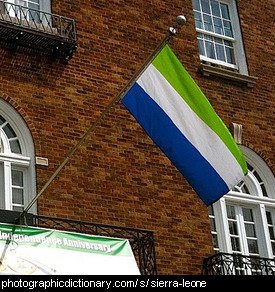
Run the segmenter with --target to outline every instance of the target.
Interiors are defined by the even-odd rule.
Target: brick
[[[238,1],[240,18],[250,75],[260,77],[252,89],[232,81],[203,77],[198,73],[199,60],[191,1],[144,1],[79,1],[52,0],[52,12],[76,19],[79,48],[68,64],[50,60],[42,54],[32,54],[18,49],[14,54],[0,47],[0,97],[10,103],[25,120],[33,136],[37,156],[49,158],[49,168],[37,168],[37,189],[42,187],[89,126],[140,67],[164,35],[169,26],[173,24],[175,14],[184,13],[188,21],[171,43],[172,48],[227,125],[234,121],[244,125],[244,144],[258,151],[274,172],[274,108],[275,104],[273,78],[274,43],[271,39],[271,23],[267,20],[274,8],[267,1],[245,0]],[[155,232],[156,255],[159,274],[201,274],[202,259],[212,254],[212,244],[207,209],[175,168],[147,136],[122,104],[117,104],[103,120],[39,200],[38,205],[38,214],[108,224],[147,229]]]

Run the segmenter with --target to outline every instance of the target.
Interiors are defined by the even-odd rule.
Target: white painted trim
[[[221,61],[208,58],[204,56],[200,55],[200,59],[203,60],[207,61],[211,63],[222,65],[226,67],[231,68],[238,69],[240,74],[247,75],[248,75],[248,70],[246,60],[242,35],[241,31],[240,24],[236,2],[235,0],[221,0],[223,1],[218,1],[228,5],[231,18],[232,30],[233,30],[234,38],[223,36],[213,33],[197,28],[196,29],[197,32],[214,36],[222,39],[226,39],[232,41],[233,45],[234,53],[236,61],[236,66],[233,65],[225,62],[221,62]]]
[[[240,24],[236,2],[237,1],[230,1],[229,6],[230,10],[230,14],[232,18],[232,25],[234,34],[235,41],[236,39],[235,43],[233,43],[237,65],[241,74],[248,75],[248,71],[246,61],[245,51],[244,50],[243,39],[241,31]]]
[[[16,134],[19,140],[22,152],[22,155],[9,152],[8,150],[7,153],[0,153],[0,162],[4,163],[4,173],[5,189],[6,199],[5,206],[6,204],[6,209],[11,210],[11,164],[17,167],[19,167],[25,171],[27,184],[25,192],[26,195],[24,199],[25,205],[26,207],[28,204],[36,194],[36,183],[35,160],[35,151],[32,136],[30,131],[27,125],[23,119],[17,111],[10,105],[2,99],[0,97],[0,113],[10,125]],[[35,204],[29,212],[37,213],[37,207]],[[3,143],[5,140],[5,133],[2,133],[1,136],[3,139]],[[3,131],[0,129],[1,133]]]
[[[26,167],[30,166],[31,158],[29,157],[19,156],[21,155],[10,154],[0,153],[0,162],[3,162],[8,161],[16,165]]]
[[[259,253],[260,251],[260,256],[265,257],[272,258],[274,257],[272,249],[266,216],[266,210],[270,211],[272,215],[273,224],[275,224],[275,200],[274,196],[272,197],[275,187],[275,179],[273,174],[263,159],[252,150],[240,144],[240,147],[247,161],[258,173],[265,184],[266,189],[270,197],[265,197],[261,195],[261,190],[258,189],[258,194],[254,196],[232,191],[223,197],[213,205],[216,226],[220,252],[225,252],[232,253],[227,217],[226,204],[237,206],[239,209],[243,207],[252,208],[255,216],[255,226],[257,234]],[[243,218],[239,218],[240,221],[239,226],[239,231],[243,236],[245,233],[244,226],[242,223]],[[248,254],[248,247],[243,237],[242,250],[243,254]]]
[[[206,63],[211,63],[219,65],[223,67],[226,67],[232,69],[236,69],[237,71],[238,67],[238,66],[233,64],[227,63],[219,60],[213,59],[210,58],[202,55],[200,55],[200,60],[203,61],[208,62]]]
[[[239,146],[245,157],[247,162],[254,168],[255,168],[263,181],[264,181],[267,193],[268,193],[269,197],[275,200],[275,191],[274,193],[275,187],[275,178],[272,172],[264,160],[254,151],[247,147],[243,145],[239,145]]]
[[[5,205],[5,209],[10,210],[11,210],[11,202],[12,198],[11,193],[12,193],[11,186],[12,185],[11,180],[11,163],[9,162],[4,162],[3,166],[4,176],[3,175],[4,183],[4,189]]]

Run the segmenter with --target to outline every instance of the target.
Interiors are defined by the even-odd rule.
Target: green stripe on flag
[[[184,100],[189,106],[205,124],[207,124],[220,138],[228,148],[239,163],[245,176],[247,173],[247,167],[246,162],[239,148],[236,144],[228,129],[216,113],[203,93],[194,81],[174,54],[167,44],[157,56],[152,63]]]

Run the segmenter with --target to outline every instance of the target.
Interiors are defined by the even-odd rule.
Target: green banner
[[[122,239],[104,237],[46,229],[4,224],[0,224],[0,273],[5,274],[68,274],[72,275],[77,274],[117,275],[136,274],[140,274],[128,240]]]

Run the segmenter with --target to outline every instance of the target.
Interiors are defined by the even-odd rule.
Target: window
[[[241,73],[247,75],[247,68],[244,53],[240,28],[238,17],[236,4],[234,0],[225,0],[221,1],[211,0],[193,0],[193,8],[199,51],[201,61],[219,65],[230,69],[237,70]]]
[[[247,165],[248,167],[249,172],[247,177],[236,186],[234,187],[233,191],[234,191],[255,196],[260,193],[263,197],[268,197],[267,191],[265,185],[265,183],[260,176],[255,168],[248,163]]]
[[[274,259],[275,257],[275,219],[274,212],[267,210],[266,213],[268,227],[269,235],[270,236],[272,251]]]
[[[23,15],[20,15],[20,18],[23,19],[27,19],[27,20],[39,23],[40,21],[40,13],[38,12],[40,9],[40,5],[39,0],[19,0],[15,1],[15,3],[21,6],[29,8],[29,9],[20,8],[16,7],[16,12]]]
[[[271,258],[275,258],[275,178],[265,162],[253,151],[248,148],[241,145],[240,147],[246,158],[249,170],[247,176],[230,192],[213,205],[209,207],[209,214],[214,251]]]
[[[9,16],[29,22],[42,23],[46,25],[48,24],[50,20],[50,16],[46,14],[39,12],[41,11],[49,13],[51,12],[51,0],[9,0],[7,4],[6,3],[4,7],[4,10]],[[16,4],[14,5],[10,5],[12,4]]]
[[[227,213],[227,219],[228,223],[230,240],[232,251],[234,253],[247,254],[255,256],[259,256],[258,233],[256,231],[255,212],[252,208],[233,205],[228,204],[226,205]]]
[[[10,0],[7,2],[13,3],[17,5],[18,5],[30,8],[30,9],[39,10],[47,12],[50,12],[51,0]]]
[[[2,130],[1,135],[1,152],[5,150],[3,149],[9,149],[10,152],[20,154],[22,153],[21,150],[20,144],[16,135],[9,123],[0,115],[0,126]],[[8,145],[4,147],[4,142],[5,141],[6,141]]]
[[[36,190],[35,183],[34,154],[34,148],[31,135],[25,123],[19,114],[5,102],[0,99],[0,209],[3,209],[17,211],[22,211],[28,204],[35,195]],[[30,211],[36,213],[36,206]]]
[[[40,10],[40,0],[15,0],[14,2],[19,5],[33,9]]]

